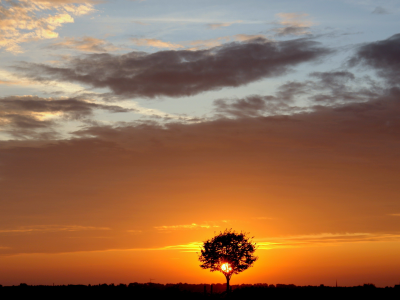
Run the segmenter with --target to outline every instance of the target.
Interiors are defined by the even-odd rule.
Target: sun
[[[224,263],[221,265],[221,269],[224,273],[228,273],[232,271],[232,269],[229,263]]]

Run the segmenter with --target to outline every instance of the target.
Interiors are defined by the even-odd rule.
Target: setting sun
[[[226,273],[228,273],[232,271],[232,269],[229,263],[225,263],[221,265],[221,270]]]

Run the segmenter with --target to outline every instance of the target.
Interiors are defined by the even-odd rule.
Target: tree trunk
[[[229,293],[230,289],[230,285],[229,284],[230,280],[229,276],[226,276],[227,284],[226,288],[226,292]]]

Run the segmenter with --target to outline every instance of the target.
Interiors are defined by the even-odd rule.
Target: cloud
[[[258,250],[266,250],[288,248],[310,247],[321,246],[330,246],[343,243],[366,242],[375,242],[400,241],[400,234],[370,233],[322,233],[320,234],[316,234],[280,237],[275,237],[260,239],[256,239],[255,241]],[[162,247],[148,250],[181,250],[181,252],[199,252],[203,244],[202,242],[192,242],[187,244]]]
[[[356,53],[349,61],[349,66],[353,67],[359,65],[371,68],[376,70],[378,75],[386,79],[389,84],[397,85],[400,79],[400,57],[398,54],[400,51],[400,34],[396,34],[385,40],[383,40],[366,44],[359,47]]]
[[[138,46],[171,49],[178,49],[182,48],[186,50],[197,51],[195,50],[206,49],[222,46],[225,43],[237,41],[242,42],[259,39],[266,40],[265,36],[261,34],[259,35],[254,35],[239,34],[232,36],[226,36],[205,40],[197,40],[186,42],[180,44],[176,44],[162,41],[157,39],[143,38],[132,38],[131,40]]]
[[[377,99],[385,93],[383,87],[378,83],[368,78],[362,77],[357,79],[353,73],[346,71],[334,71],[330,72],[313,72],[308,75],[313,80],[308,80],[301,82],[291,81],[278,86],[275,95],[266,95],[268,96],[254,95],[248,96],[244,98],[218,99],[213,102],[218,117],[227,117],[244,118],[299,113],[312,110],[314,105],[334,106],[347,103],[363,103]],[[307,101],[308,105],[298,106],[301,101]]]
[[[125,112],[129,110],[117,106],[98,104],[75,98],[56,99],[52,98],[42,98],[35,96],[13,96],[0,98],[0,127],[8,133],[18,138],[37,137],[37,130],[51,130],[57,124],[56,120],[59,118],[76,120],[89,117],[95,109],[101,109],[113,112]],[[55,132],[48,133],[54,139]]]
[[[238,35],[230,36],[225,36],[211,39],[203,40],[196,40],[185,43],[182,44],[185,45],[185,46],[187,50],[194,50],[207,49],[215,47],[219,47],[225,43],[233,42],[237,41],[242,42],[247,42],[252,40],[256,40],[258,39],[266,41],[266,37],[262,34],[256,35],[240,34],[236,34]]]
[[[229,36],[223,36],[225,37],[220,37],[211,39],[203,40],[197,40],[191,41],[187,43],[188,47],[188,50],[196,51],[196,50],[212,48],[220,46],[224,43],[235,41]]]
[[[304,27],[308,27],[313,25],[313,22],[310,21],[306,19],[307,17],[308,19],[309,15],[304,13],[278,13],[277,16],[281,18],[280,24],[287,26]]]
[[[217,112],[225,115],[229,115],[239,117],[253,117],[262,116],[266,111],[271,109],[270,97],[250,96],[243,99],[227,100],[229,99],[220,99],[213,101]]]
[[[52,81],[41,82],[22,77],[15,73],[16,72],[11,72],[1,68],[0,73],[0,83],[7,85],[17,85],[22,88],[30,88],[36,90],[44,91],[44,90],[48,93],[56,93],[62,92],[66,94],[77,94],[81,93],[84,88],[80,84],[62,82]],[[70,59],[70,55],[54,55],[54,60],[48,61],[52,64],[57,64],[64,63]]]
[[[181,252],[199,252],[203,244],[202,242],[191,242],[191,243],[176,245],[166,246],[162,247],[146,248],[140,248],[120,249],[112,249],[102,250],[105,251],[154,251],[177,250]]]
[[[384,93],[382,85],[378,82],[376,82],[367,76],[356,78],[353,73],[346,71],[335,71],[331,72],[313,72],[308,75],[313,79],[317,79],[314,81],[309,81],[302,86],[299,82],[299,89],[298,94],[300,90],[304,93],[310,94],[309,100],[311,100],[320,104],[327,104],[355,102],[364,102],[367,100],[375,99]],[[297,94],[295,90],[291,92],[292,97]]]
[[[194,51],[181,50],[175,51],[162,51],[150,54],[139,52],[132,52],[124,55],[94,54],[70,60],[65,66],[56,68],[44,64],[22,63],[14,68],[23,75],[38,81],[54,80],[83,83],[98,88],[109,87],[115,94],[153,98],[159,96],[181,97],[194,95],[205,91],[216,90],[226,87],[236,87],[265,78],[279,76],[285,74],[295,66],[305,62],[315,61],[332,52],[323,47],[317,42],[306,39],[301,39],[279,42],[274,42],[263,39],[257,39],[241,43],[232,43],[211,49]]]
[[[400,241],[400,234],[392,233],[352,233],[347,232],[343,233],[329,233],[311,234],[262,238],[254,239],[258,250],[266,250],[277,249],[294,248],[334,246],[345,243],[372,243]],[[199,253],[204,243],[199,241],[195,241],[184,244],[180,244],[160,247],[145,247],[125,248],[115,249],[115,248],[100,250],[75,250],[50,252],[54,253],[83,252],[138,251],[176,251],[194,253]],[[106,227],[74,226],[56,226],[32,226],[32,228],[11,230],[0,230],[0,233],[23,233],[67,231],[65,232],[102,230],[111,230]],[[0,247],[0,250],[9,250],[6,252],[10,253],[11,247]],[[32,253],[47,253],[49,252],[38,251]]]
[[[80,16],[94,11],[93,4],[89,1],[55,1],[23,0],[15,1],[7,0],[0,3],[0,47],[10,52],[17,53],[23,52],[19,44],[43,39],[50,39],[58,37],[56,30],[64,24],[74,22],[72,15]]]
[[[244,42],[247,41],[260,39],[261,40],[267,40],[265,36],[265,35],[260,34],[256,35],[242,34],[236,34],[238,35],[234,35],[234,39],[238,41]]]
[[[55,48],[53,49],[62,48],[66,48],[71,49],[88,52],[108,52],[120,50],[121,49],[108,42],[104,40],[86,36],[81,38],[66,38],[61,42],[51,44],[48,48]]]
[[[389,12],[384,8],[380,6],[376,7],[372,12],[372,14],[389,14]]]
[[[46,6],[56,6],[66,4],[97,4],[102,2],[102,0],[29,0],[32,2]]]
[[[219,29],[223,27],[228,27],[232,25],[237,23],[241,23],[242,21],[238,20],[240,21],[229,22],[221,23],[213,23],[207,24],[207,28],[215,30],[215,29]]]
[[[139,46],[149,46],[157,48],[161,48],[174,49],[183,48],[183,46],[178,44],[168,43],[170,42],[164,42],[160,40],[156,39],[144,38],[132,38],[133,43]]]
[[[294,236],[282,237],[273,237],[266,239],[257,239],[256,242],[260,250],[266,250],[278,248],[291,248],[304,247],[325,246],[329,246],[344,243],[373,242],[377,242],[400,241],[400,234],[380,233],[322,233],[320,234],[315,234]],[[268,239],[268,243],[264,241]]]
[[[166,246],[164,247],[153,249],[151,250],[179,250],[182,252],[200,252],[201,248],[203,244],[202,242],[191,242],[191,243],[179,245]]]
[[[369,101],[340,103],[333,104],[329,107],[316,105],[309,109],[284,115],[261,115],[264,109],[268,109],[268,97],[255,95],[244,99],[233,100],[233,102],[217,103],[217,108],[239,117],[234,119],[218,118],[214,120],[188,125],[175,123],[160,125],[154,123],[134,124],[125,124],[125,126],[96,126],[77,131],[73,134],[80,138],[91,137],[110,142],[140,151],[150,151],[150,149],[165,149],[162,151],[189,151],[189,149],[208,152],[206,149],[229,149],[236,148],[239,153],[256,142],[258,151],[264,151],[267,145],[274,144],[307,149],[335,149],[343,147],[343,152],[350,144],[357,148],[362,147],[363,154],[367,155],[370,143],[375,144],[376,139],[382,141],[382,151],[392,151],[384,146],[386,142],[390,144],[400,131],[398,116],[400,112],[400,89],[391,89],[386,94],[379,97],[372,97]],[[358,135],[358,139],[353,138]]]
[[[155,226],[154,228],[158,230],[170,230],[185,229],[189,229],[210,228],[215,228],[220,227],[216,225],[202,224],[203,225],[199,224],[193,223],[189,225],[182,225],[160,226]]]
[[[310,34],[309,27],[315,24],[307,19],[309,15],[302,13],[280,13],[276,15],[282,20],[277,23],[283,26],[283,27],[272,29],[277,33],[275,34],[279,36],[296,35],[303,35]]]
[[[54,232],[65,231],[70,232],[91,230],[110,230],[110,228],[106,227],[83,226],[75,225],[69,225],[65,226],[61,225],[38,225],[34,226],[23,226],[16,229],[0,229],[0,234],[9,233],[25,233],[46,232]]]

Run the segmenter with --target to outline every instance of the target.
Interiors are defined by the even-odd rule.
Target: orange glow
[[[242,143],[231,151],[207,143],[208,147],[168,150],[155,148],[151,151],[133,152],[117,147],[100,148],[104,146],[82,141],[66,146],[62,143],[49,147],[32,150],[21,148],[12,155],[7,150],[0,150],[4,156],[0,183],[1,199],[8,199],[7,208],[0,209],[0,219],[3,224],[0,228],[0,285],[35,284],[84,284],[146,282],[151,278],[160,283],[225,283],[223,262],[220,263],[220,272],[210,272],[199,267],[198,254],[202,241],[227,228],[250,233],[259,247],[255,254],[260,258],[253,267],[232,277],[232,284],[253,283],[291,283],[299,285],[335,285],[337,278],[339,286],[360,285],[370,282],[382,287],[398,284],[400,276],[400,231],[399,180],[400,160],[392,161],[388,158],[397,158],[398,146],[389,147],[380,156],[372,144],[364,149],[354,147],[349,154],[343,149],[325,151],[326,144],[317,147],[316,161],[311,159],[311,153],[305,147],[296,152],[277,149],[279,144],[284,149],[292,149],[293,145],[271,139],[253,149],[250,156]],[[18,163],[18,168],[11,169],[11,161]],[[353,155],[358,157],[354,162],[348,162]]]

